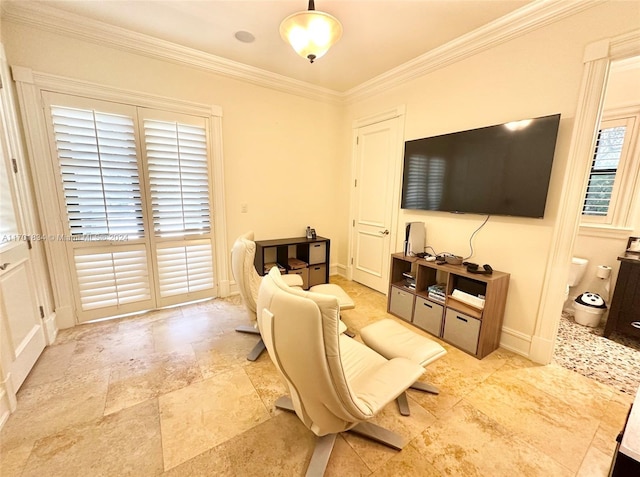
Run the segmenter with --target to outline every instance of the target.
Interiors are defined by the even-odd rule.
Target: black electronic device
[[[542,218],[544,214],[560,118],[560,114],[547,116],[413,140],[405,141],[402,195],[402,208],[426,210]]]
[[[467,266],[467,270],[469,273],[476,274],[492,275],[493,271],[492,267],[488,264],[484,264],[482,269],[480,269],[478,264],[472,263],[468,263]]]

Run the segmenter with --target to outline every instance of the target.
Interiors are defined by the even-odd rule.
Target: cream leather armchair
[[[254,265],[254,260],[256,249],[253,232],[248,232],[237,238],[231,250],[231,263],[232,273],[245,306],[254,325],[237,326],[236,331],[246,333],[260,335],[260,331],[257,326],[256,315],[256,302],[262,278],[257,272]],[[338,297],[342,309],[353,308],[354,304],[350,297],[338,286],[334,284],[322,284],[311,288],[311,290]],[[302,278],[298,275],[282,275],[282,280],[289,286],[302,288],[303,283]],[[246,358],[251,361],[255,361],[266,348],[261,338]],[[346,331],[346,326],[341,323],[342,331]]]
[[[305,426],[318,436],[316,447],[307,471],[307,475],[322,475],[329,459],[337,434],[346,431],[353,431],[396,449],[401,449],[406,443],[402,437],[367,421],[412,385],[425,372],[421,366],[405,358],[396,358],[388,360],[363,344],[340,333],[339,305],[337,298],[289,287],[284,281],[275,267],[262,281],[257,301],[258,321],[269,354],[289,389],[290,398],[281,398],[276,402],[277,407],[295,412]]]

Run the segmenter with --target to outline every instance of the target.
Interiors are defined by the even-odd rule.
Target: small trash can
[[[586,292],[576,298],[573,304],[575,322],[585,326],[594,327],[598,326],[603,315],[607,308],[605,301],[598,293]]]

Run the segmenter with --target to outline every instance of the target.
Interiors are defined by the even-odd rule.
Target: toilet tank
[[[568,284],[571,287],[578,285],[584,276],[589,262],[588,259],[581,258],[577,257],[572,257],[571,265],[569,273]]]

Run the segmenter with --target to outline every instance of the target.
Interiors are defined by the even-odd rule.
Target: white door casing
[[[385,114],[357,122],[354,132],[355,136],[351,248],[350,276],[353,280],[383,293],[387,294],[391,242],[395,239],[398,202],[398,197],[402,143],[403,108],[398,108]]]
[[[16,407],[16,399],[15,395],[45,347],[46,341],[35,292],[37,288],[30,253],[30,242],[26,240],[27,235],[22,233],[20,214],[16,212],[15,189],[10,178],[13,168],[9,155],[4,128],[0,123],[0,198],[2,210],[0,217],[2,235],[0,241],[0,425]]]

